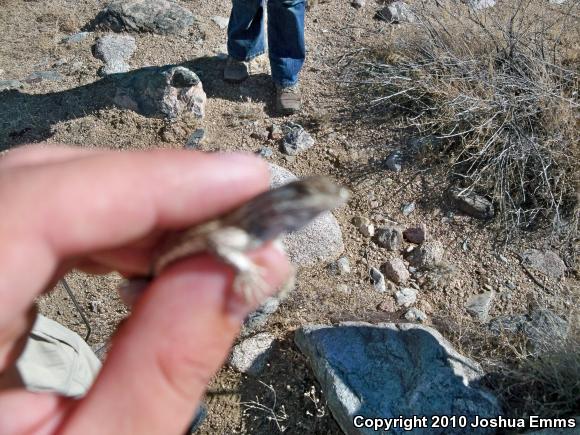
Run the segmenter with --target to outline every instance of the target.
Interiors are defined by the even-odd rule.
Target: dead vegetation
[[[577,201],[577,172],[579,157],[578,111],[579,107],[578,43],[580,2],[570,1],[562,5],[550,5],[547,1],[529,0],[504,1],[489,9],[474,11],[454,1],[438,2],[419,0],[412,4],[418,23],[396,26],[385,43],[361,54],[355,68],[350,69],[346,82],[362,88],[366,116],[398,118],[415,138],[415,142],[429,148],[432,156],[449,165],[451,182],[492,198],[506,234],[515,228],[532,229],[546,227],[569,236],[576,233],[578,224]]]

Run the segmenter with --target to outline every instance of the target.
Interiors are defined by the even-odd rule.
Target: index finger
[[[0,172],[0,202],[3,206],[3,218],[0,222],[0,328],[5,328],[13,319],[24,314],[35,296],[40,294],[63,259],[122,246],[142,237],[155,229],[178,228],[206,220],[228,210],[265,189],[268,183],[268,173],[264,163],[251,156],[239,154],[207,154],[188,151],[150,151],[146,152],[107,152],[100,154],[87,153],[86,157],[40,165],[11,168]]]

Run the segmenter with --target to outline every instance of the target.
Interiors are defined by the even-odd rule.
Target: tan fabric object
[[[99,360],[84,340],[78,335],[60,324],[39,314],[33,327],[23,353],[18,360],[16,365],[27,389],[31,391],[42,392],[56,392],[65,396],[74,397],[83,396],[89,389],[101,366]]]

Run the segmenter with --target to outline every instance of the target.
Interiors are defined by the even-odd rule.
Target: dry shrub
[[[542,0],[505,0],[486,10],[474,11],[456,0],[441,1],[419,0],[411,4],[418,23],[401,25],[391,30],[391,36],[385,44],[365,53],[346,81],[362,87],[366,100],[367,115],[396,116],[434,147],[437,154],[449,162],[453,182],[494,198],[502,224],[510,231],[516,227],[534,229],[541,225],[570,234],[577,232],[577,172],[579,157],[578,109],[580,105],[578,63],[580,2],[576,0],[557,6]]]

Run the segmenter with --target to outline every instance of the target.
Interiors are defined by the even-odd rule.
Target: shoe
[[[286,115],[294,114],[301,110],[301,94],[300,89],[298,84],[288,87],[283,87],[279,85],[276,85],[276,111],[281,114]]]
[[[225,81],[237,83],[245,80],[249,77],[250,73],[249,67],[249,63],[247,62],[237,60],[228,56],[224,70],[224,79]]]

